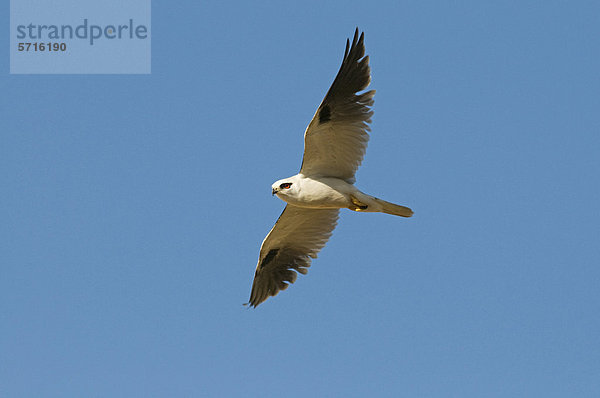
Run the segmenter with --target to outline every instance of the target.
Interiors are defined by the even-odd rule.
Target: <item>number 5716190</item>
[[[66,51],[66,43],[54,43],[50,42],[46,43],[40,43],[35,42],[31,43],[18,43],[18,51],[46,51],[50,52],[55,51]]]

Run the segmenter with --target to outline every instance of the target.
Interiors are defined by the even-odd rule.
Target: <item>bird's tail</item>
[[[374,198],[377,203],[381,206],[381,211],[388,214],[405,217],[411,217],[414,213],[410,208],[392,203],[386,201],[378,198]]]

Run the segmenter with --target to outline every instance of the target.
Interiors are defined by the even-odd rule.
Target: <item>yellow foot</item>
[[[362,211],[367,209],[368,207],[368,205],[361,202],[355,197],[351,194],[350,195],[350,199],[352,203],[352,205],[348,207],[350,209],[356,211]]]

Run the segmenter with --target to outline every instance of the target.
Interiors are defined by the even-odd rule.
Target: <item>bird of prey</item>
[[[300,172],[294,176],[276,181],[272,186],[272,194],[288,203],[275,224],[262,243],[249,301],[250,307],[256,307],[270,296],[274,296],[296,281],[297,273],[306,274],[309,266],[330,237],[337,223],[339,209],[344,208],[359,212],[379,212],[406,217],[412,216],[413,212],[410,208],[391,203],[363,193],[354,186],[356,171],[364,156],[369,136],[374,90],[363,92],[370,83],[369,57],[365,55],[364,32],[360,34],[357,27],[351,45],[348,39],[340,69],[325,97],[304,133],[304,154]]]

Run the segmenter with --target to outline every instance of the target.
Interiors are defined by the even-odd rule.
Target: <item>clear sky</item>
[[[432,2],[302,2],[285,6],[278,2],[239,3],[183,1],[175,3],[154,1],[152,12],[152,75],[8,75],[8,37],[1,40],[5,71],[0,76],[0,397],[174,397],[178,396],[503,397],[600,397],[600,5],[594,1]],[[336,231],[307,274],[286,291],[250,311],[241,305],[248,300],[260,244],[285,205],[270,193],[272,182],[299,171],[305,128],[337,72],[346,42],[357,26],[364,31],[376,93],[370,146],[357,176],[359,189],[415,209],[413,219],[343,211]]]

